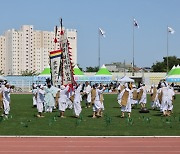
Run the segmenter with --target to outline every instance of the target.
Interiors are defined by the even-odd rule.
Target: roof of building
[[[169,71],[168,76],[173,75],[180,75],[180,66],[178,64],[176,68],[176,66],[172,66],[174,67]]]
[[[109,71],[105,66],[106,65],[103,65],[96,74],[97,75],[112,75]]]
[[[39,74],[42,75],[49,75],[50,73],[50,68],[48,66],[47,68],[43,68],[45,69]]]
[[[75,67],[73,69],[74,75],[84,75],[84,74],[79,68],[76,64]]]

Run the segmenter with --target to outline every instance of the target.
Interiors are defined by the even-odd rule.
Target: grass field
[[[177,95],[176,99],[174,103],[174,114],[170,117],[162,117],[160,111],[155,111],[150,109],[150,113],[139,113],[140,107],[139,105],[137,109],[132,110],[131,118],[120,118],[121,112],[116,100],[117,95],[104,95],[105,100],[104,103],[105,109],[104,113],[104,117],[100,118],[92,119],[92,108],[86,109],[84,107],[84,102],[81,103],[83,108],[80,119],[73,118],[73,110],[68,110],[65,112],[66,118],[64,119],[58,117],[59,113],[58,111],[51,113],[44,113],[45,117],[43,118],[38,118],[34,116],[38,113],[37,112],[36,108],[32,108],[32,95],[25,94],[23,95],[11,94],[11,109],[9,118],[7,119],[0,118],[0,135],[23,135],[58,136],[121,136],[180,136],[180,95]],[[148,103],[147,107],[150,108],[150,104],[149,95],[148,96]]]

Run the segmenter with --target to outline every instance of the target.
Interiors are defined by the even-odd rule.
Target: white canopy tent
[[[123,76],[122,78],[117,81],[121,82],[134,82],[134,80],[126,76]]]

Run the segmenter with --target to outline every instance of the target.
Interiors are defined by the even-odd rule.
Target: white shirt
[[[10,88],[5,87],[1,90],[3,90],[3,99],[9,101],[10,101],[10,90],[11,92]]]
[[[67,92],[69,88],[69,86],[66,86],[66,88],[62,90],[60,88],[60,95],[59,102],[66,102],[68,97],[67,96]]]
[[[79,85],[77,89],[75,89],[75,93],[74,100],[75,101],[79,102],[81,98],[81,96],[80,92],[82,89],[82,85]]]
[[[100,94],[102,94],[105,89],[104,87],[103,89],[99,90],[101,89],[96,89],[96,94],[95,101],[100,101]]]
[[[39,88],[38,90],[37,88],[37,102],[44,102],[45,92],[46,91]]]
[[[91,86],[89,85],[85,87],[84,92],[87,94],[91,93]]]

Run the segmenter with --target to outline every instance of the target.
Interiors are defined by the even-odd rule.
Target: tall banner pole
[[[50,52],[49,54],[49,60],[50,70],[51,78],[50,82],[51,80],[51,85],[53,85],[52,76],[52,70],[51,63]]]
[[[132,76],[134,76],[134,20],[133,20],[133,24],[132,24],[133,25],[133,61],[132,61]],[[134,19],[134,18],[133,18]]]
[[[169,66],[168,62],[168,58],[169,52],[168,54],[169,42],[169,36],[168,25],[167,28],[167,75],[168,73]]]
[[[60,18],[60,35],[59,40],[60,50],[62,50],[62,55],[61,55],[59,68],[58,75],[58,80],[61,80],[61,82],[59,83],[63,84],[62,81],[63,83],[62,75],[61,71],[64,70],[62,68],[63,62],[62,64],[63,58],[63,54],[62,41],[63,30],[62,23],[62,18]]]
[[[99,49],[98,56],[98,63],[100,69],[100,31],[98,27],[98,51]]]

